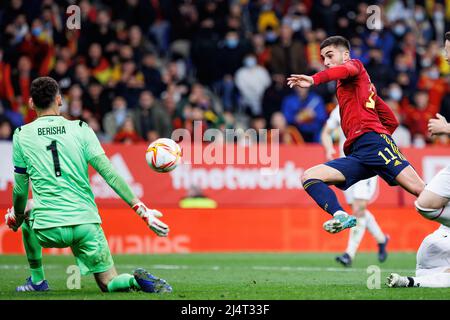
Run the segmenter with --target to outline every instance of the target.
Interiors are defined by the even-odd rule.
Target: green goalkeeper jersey
[[[44,116],[15,130],[13,138],[13,164],[17,173],[27,173],[31,180],[34,203],[34,208],[30,217],[34,229],[42,229],[54,227],[93,223],[101,223],[93,193],[90,186],[88,172],[88,163],[92,158],[105,153],[92,129],[85,122],[78,120],[70,121],[61,116]]]

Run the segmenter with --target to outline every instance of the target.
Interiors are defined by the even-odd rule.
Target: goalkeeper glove
[[[25,217],[25,215],[24,214],[18,215],[15,214],[14,209],[13,207],[9,209],[7,209],[7,212],[5,216],[5,221],[7,226],[15,232],[16,232],[21,225]]]
[[[132,207],[135,212],[144,220],[151,230],[155,232],[158,236],[165,237],[167,236],[169,231],[169,227],[164,223],[157,218],[163,217],[162,213],[157,210],[147,208],[144,203],[140,202]]]

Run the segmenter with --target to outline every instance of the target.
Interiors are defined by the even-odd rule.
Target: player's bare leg
[[[355,227],[351,228],[348,241],[347,247],[344,254],[336,257],[336,261],[347,267],[350,267],[355,256],[358,248],[364,236],[366,228],[366,224],[365,213],[368,201],[361,199],[354,199],[352,203],[352,212],[353,216],[357,218],[357,223]]]
[[[302,183],[310,179],[319,179],[328,184],[332,184],[332,185],[345,182],[345,176],[341,172],[336,169],[326,165],[322,164],[310,168],[306,170],[302,176]]]
[[[450,255],[450,228],[443,225],[441,225],[437,230],[425,237],[420,246],[417,253],[416,264],[416,276],[404,276],[394,273],[389,276],[387,285],[390,287],[419,287],[442,288],[450,287],[450,265],[449,261]],[[450,207],[450,204],[447,204],[446,208]]]
[[[386,248],[390,238],[382,231],[375,218],[373,214],[366,208],[365,217],[366,223],[366,227],[369,232],[375,239],[378,245],[378,260],[383,263],[387,258],[387,252]]]
[[[423,191],[415,202],[415,208],[421,215],[427,219],[438,222],[445,226],[450,227],[450,176],[450,167],[446,167],[433,177],[431,181],[427,185],[424,191]]]
[[[323,227],[327,232],[334,233],[340,232],[344,229],[354,227],[356,224],[356,218],[348,215],[342,208],[339,203],[335,194],[328,185],[339,184],[345,182],[345,176],[338,170],[326,165],[321,164],[313,167],[305,171],[301,178],[304,189],[315,201],[321,208],[332,215],[334,217],[323,224]]]
[[[108,285],[111,281],[113,279],[118,276],[117,272],[115,267],[113,266],[112,268],[104,272],[96,273],[94,273],[94,277],[96,281],[97,285],[98,285],[102,292],[108,292]],[[129,285],[124,287],[129,288]],[[113,290],[116,291],[120,291],[118,290]]]
[[[414,195],[419,196],[422,191],[423,191],[425,187],[425,183],[424,182],[417,173],[411,166],[408,166],[400,172],[395,179],[400,186],[404,189],[410,193]]]

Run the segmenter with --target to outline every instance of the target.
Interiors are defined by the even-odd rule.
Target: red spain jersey
[[[341,122],[341,126],[346,137],[346,141],[344,145],[344,151],[347,156],[350,152],[352,143],[361,135],[368,132],[372,132],[388,134],[392,134],[399,124],[394,114],[390,108],[377,94],[376,89],[371,82],[370,78],[361,61],[356,59],[352,59],[339,66],[332,67],[323,71],[319,72],[312,76],[316,85],[327,82],[337,80],[337,88],[336,94],[340,110]]]

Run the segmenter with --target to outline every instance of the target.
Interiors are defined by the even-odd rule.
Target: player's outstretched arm
[[[436,115],[436,119],[430,119],[428,123],[428,129],[431,134],[439,135],[440,134],[450,134],[450,125],[445,118],[445,117],[438,113]]]
[[[162,217],[162,213],[157,210],[147,208],[136,196],[124,179],[118,174],[105,154],[101,154],[92,158],[89,162],[92,166],[105,180],[112,189],[137,213],[158,236],[162,236],[164,237],[168,235],[169,229],[167,225],[158,219],[158,218]]]
[[[360,69],[357,64],[350,60],[344,64],[332,67],[319,72],[311,76],[303,75],[291,74],[288,79],[288,86],[292,87],[297,86],[304,88],[306,88],[328,82],[338,80],[346,79],[346,78],[355,76],[360,73]]]

